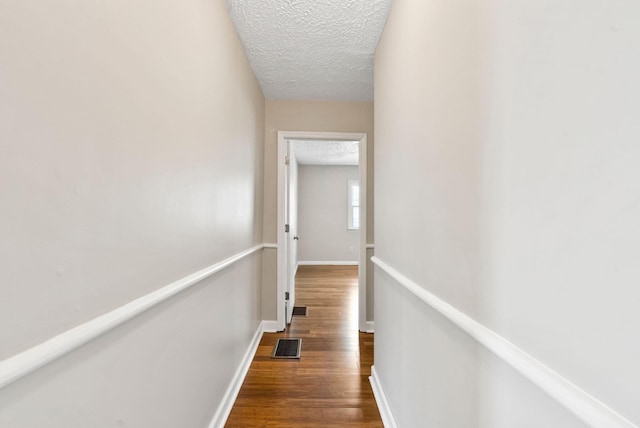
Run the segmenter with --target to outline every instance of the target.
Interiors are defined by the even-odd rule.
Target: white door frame
[[[359,163],[360,201],[359,262],[358,295],[358,319],[359,331],[367,332],[367,316],[366,312],[367,292],[367,284],[366,280],[367,262],[366,256],[367,244],[367,133],[359,133],[315,132],[293,131],[278,131],[277,192],[277,299],[276,305],[277,309],[277,330],[284,330],[286,326],[285,313],[285,296],[287,276],[287,257],[285,243],[286,238],[285,229],[285,159],[287,151],[287,140],[293,139],[339,141],[359,141]]]

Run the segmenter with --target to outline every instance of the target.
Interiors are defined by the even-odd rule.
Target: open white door
[[[297,228],[297,164],[290,143],[286,141],[285,157],[284,164],[284,226],[285,230],[284,249],[285,294],[284,298],[285,302],[285,318],[287,326],[291,323],[295,298],[295,272],[296,268],[297,238],[296,234]]]
[[[298,262],[298,191],[298,163],[293,145],[287,141],[288,151],[288,162],[286,162],[287,186],[287,206],[286,210],[287,214],[287,218],[286,222],[289,226],[289,230],[287,238],[287,258],[288,262],[287,269],[287,288],[289,299],[287,302],[287,310],[286,314],[287,324],[291,323],[293,309],[295,302],[295,278]]]
[[[297,242],[298,238],[296,235],[298,226],[297,215],[298,206],[297,199],[298,170],[295,156],[291,150],[289,142],[285,140],[279,143],[278,152],[278,162],[281,172],[279,179],[281,185],[278,194],[278,227],[282,232],[278,231],[278,282],[282,281],[282,286],[278,288],[278,303],[282,302],[282,305],[278,304],[278,322],[280,330],[284,330],[291,321],[293,314],[293,308],[296,299],[295,278],[295,273],[297,265]]]
[[[290,223],[289,202],[290,198],[289,149],[290,145],[288,141],[285,141],[286,147],[284,153],[284,199],[284,226],[285,238],[283,244],[284,261],[285,283],[285,292],[284,301],[285,321],[288,326],[291,322],[293,308],[291,304],[290,306],[291,298],[290,281],[288,273],[290,270],[290,259],[289,255],[290,237]]]

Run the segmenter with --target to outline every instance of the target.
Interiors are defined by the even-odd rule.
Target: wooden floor
[[[255,357],[225,427],[383,427],[368,379],[373,361],[373,334],[358,333],[357,302],[358,294],[356,266],[301,266],[296,277],[296,306],[307,306],[307,316],[294,316],[291,326],[284,333],[266,333],[261,341]],[[285,337],[302,338],[301,360],[276,360],[270,358],[276,339]]]

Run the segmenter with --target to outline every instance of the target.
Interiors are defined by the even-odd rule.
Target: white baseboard
[[[373,321],[366,321],[365,325],[365,329],[363,330],[362,331],[366,333],[374,333],[375,329],[374,328],[375,322]]]
[[[397,428],[397,425],[392,413],[384,392],[378,378],[375,366],[371,366],[371,375],[369,379],[377,405],[379,411],[385,428]]]
[[[263,320],[262,323],[263,332],[270,333],[278,332],[281,331],[278,327],[278,322],[275,320]]]
[[[306,265],[358,265],[358,261],[301,261],[297,263],[299,266]]]
[[[223,428],[234,404],[256,352],[263,334],[265,322],[263,320],[259,325],[244,356],[240,365],[230,383],[220,404],[209,425],[209,428]]]

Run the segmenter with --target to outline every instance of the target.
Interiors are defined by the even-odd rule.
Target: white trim
[[[358,289],[359,294],[358,309],[358,318],[359,330],[366,330],[367,312],[367,260],[368,260],[366,247],[367,243],[368,217],[367,200],[367,195],[369,191],[369,184],[367,179],[368,163],[368,153],[367,134],[362,134],[359,145],[359,160],[360,200],[360,221],[359,250]]]
[[[306,265],[354,265],[356,266],[360,263],[357,261],[299,261],[298,264],[299,266]]]
[[[240,365],[236,371],[209,425],[209,428],[219,428],[224,426],[232,409],[257,350],[263,334],[264,330],[265,321],[262,321],[255,332],[253,337]]]
[[[375,322],[373,321],[367,321],[366,324],[366,330],[363,330],[363,332],[368,333],[374,333],[375,331]]]
[[[263,332],[272,333],[282,331],[278,329],[278,324],[277,320],[263,320],[262,323],[263,328]]]
[[[366,312],[367,291],[366,270],[365,266],[367,258],[366,254],[367,214],[367,170],[369,166],[367,162],[367,133],[311,132],[286,131],[277,131],[277,252],[277,277],[276,308],[278,325],[281,331],[285,328],[285,306],[284,294],[286,290],[286,261],[284,256],[286,235],[284,231],[285,166],[286,142],[291,139],[301,139],[359,141],[359,168],[361,217],[360,226],[359,261],[363,264],[363,268],[359,269],[358,282],[358,321],[359,330],[364,331],[367,317]]]
[[[285,225],[285,176],[285,158],[288,154],[286,147],[286,142],[280,132],[278,132],[277,159],[277,249],[276,272],[276,317],[278,324],[278,330],[285,330],[286,326],[286,310],[284,296],[287,289],[286,281],[287,269],[287,265],[285,255],[285,247],[286,235],[284,231]]]
[[[278,247],[278,245],[274,243],[265,243],[263,245],[265,249],[277,249]]]
[[[393,415],[385,394],[379,381],[379,378],[375,369],[375,366],[371,366],[371,375],[369,379],[380,415],[385,428],[397,428],[397,424]]]
[[[218,272],[240,260],[262,249],[264,244],[260,244],[236,254],[222,261],[194,273],[96,318],[64,332],[27,350],[15,355],[0,362],[0,388],[9,384],[106,333],[125,322],[206,278]]]
[[[366,244],[366,249],[375,249],[375,245],[373,244]]]
[[[397,282],[460,328],[485,347],[508,364],[589,426],[602,427],[639,428],[609,407],[539,361],[509,341],[421,287],[378,258],[372,257],[372,262]]]

